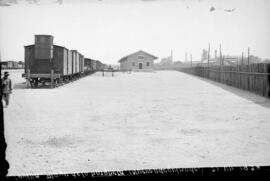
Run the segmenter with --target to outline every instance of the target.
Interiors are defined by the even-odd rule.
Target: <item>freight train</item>
[[[49,35],[35,35],[35,44],[31,45],[25,46],[25,72],[22,76],[26,78],[28,83],[31,87],[37,87],[41,84],[42,85],[50,84],[52,88],[61,84],[75,80],[83,76],[88,75],[97,71],[101,71],[105,69],[106,65],[101,62],[102,61],[85,58],[83,54],[82,54],[76,50],[70,50],[66,47],[55,45],[53,43],[53,36]]]

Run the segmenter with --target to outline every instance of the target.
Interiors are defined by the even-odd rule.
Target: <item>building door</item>
[[[140,63],[139,64],[139,69],[142,69],[142,65],[144,64]]]

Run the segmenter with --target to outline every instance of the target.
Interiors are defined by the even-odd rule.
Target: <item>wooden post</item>
[[[208,67],[209,69],[209,65],[210,53],[210,42],[208,45]]]
[[[53,75],[54,77],[54,71],[55,70],[51,69],[51,88],[53,88],[54,80]]]
[[[250,48],[248,46],[248,58],[247,56],[248,65],[250,65],[250,59],[249,61],[250,52]]]
[[[210,42],[208,45],[208,64],[207,71],[206,74],[207,72],[206,76],[209,77],[209,68],[210,54]]]
[[[237,87],[240,88],[240,80],[239,67],[239,59],[237,56],[237,75],[236,73],[237,77]]]
[[[222,58],[221,47],[221,43],[220,45],[220,65],[221,67]]]
[[[190,54],[191,64],[191,68],[192,66],[192,54]]]
[[[173,50],[171,50],[171,62],[173,62]]]
[[[220,46],[220,82],[222,82],[222,73],[223,75],[222,70],[222,58],[221,47],[221,43]]]
[[[250,49],[248,46],[248,53],[247,57],[248,65],[248,73],[249,71],[248,76],[248,90],[251,90],[251,79],[250,81],[251,77],[250,75],[251,71],[250,60],[249,59],[250,53]]]
[[[27,69],[26,80],[26,85],[28,89],[30,86],[30,69]]]
[[[242,51],[242,66],[244,63],[244,53]]]
[[[103,70],[103,78],[104,76],[104,68]]]

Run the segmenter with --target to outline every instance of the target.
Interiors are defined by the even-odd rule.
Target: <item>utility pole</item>
[[[217,58],[217,50],[215,50],[215,62]]]
[[[221,47],[221,43],[219,49],[220,47],[220,81],[223,82],[223,78],[222,69],[222,58]]]
[[[191,66],[192,68],[192,54],[190,54]]]
[[[242,61],[241,59],[242,62],[242,66],[244,63],[244,53],[242,51]]]
[[[222,56],[221,47],[221,43],[220,46],[220,65],[221,67],[222,60]]]
[[[171,50],[171,61],[173,64],[173,50]]]
[[[250,65],[250,48],[248,46],[248,55],[247,59],[248,61],[248,65]]]
[[[210,55],[210,42],[208,45],[208,67],[209,69],[209,65]]]

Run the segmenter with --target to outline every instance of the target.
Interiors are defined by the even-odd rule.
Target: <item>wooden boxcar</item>
[[[96,69],[97,71],[101,71],[105,69],[106,69],[106,65],[101,62],[102,61],[97,60],[96,63]]]
[[[71,50],[72,54],[72,74],[74,74],[78,73],[77,70],[77,51],[75,50]]]
[[[92,59],[88,58],[84,58],[84,70],[87,71],[95,71],[96,69],[96,61]]]
[[[84,56],[80,53],[78,53],[79,57],[79,72],[82,73],[84,72]]]
[[[96,70],[98,71],[102,70],[101,63],[99,60],[96,60]]]
[[[96,71],[97,70],[96,67],[96,60],[92,60],[91,63],[91,65],[92,69]]]
[[[50,82],[52,88],[59,83],[57,82],[63,82],[71,80],[78,78],[84,75],[87,75],[93,71],[100,70],[104,70],[104,65],[100,61],[96,61],[91,59],[85,59],[83,55],[76,50],[70,50],[64,47],[53,44],[53,36],[49,35],[35,35],[35,44],[31,45],[25,46],[25,72],[22,77],[26,77],[27,81],[31,83],[31,86],[38,86],[39,83],[45,84],[46,82]],[[91,72],[86,72],[86,70]]]
[[[25,46],[25,77],[30,80],[31,85],[33,85],[37,86],[39,82],[44,84],[46,82],[51,81],[52,78],[57,84],[57,82],[61,82],[67,80],[69,80],[74,74],[72,70],[73,68],[72,59],[72,55],[70,51],[66,48],[61,46],[53,45],[53,58],[51,59],[35,59],[35,45],[27,45],[29,46]],[[74,73],[78,73],[78,70],[77,72]]]
[[[72,51],[68,50],[68,75],[72,75],[73,71],[72,66],[73,65],[72,62],[73,64],[72,59]]]
[[[51,59],[35,59],[34,57],[35,52],[35,48],[34,45],[27,45],[29,46],[25,46],[25,73],[26,71],[26,74],[29,69],[31,74],[50,74],[52,69],[53,71],[54,69],[54,73],[63,76],[71,74],[68,70],[69,66],[68,61],[68,49],[60,46],[54,45],[53,52],[53,58]]]
[[[91,71],[92,70],[91,65],[91,59],[87,58],[84,58],[84,71]]]

